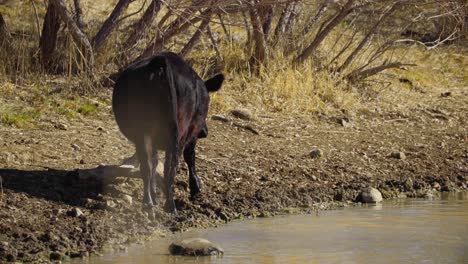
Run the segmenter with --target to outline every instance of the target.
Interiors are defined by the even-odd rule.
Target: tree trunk
[[[263,11],[262,9],[263,16],[262,14],[262,28],[264,36],[266,41],[268,41],[269,38],[272,25],[272,23],[274,15],[274,11],[273,7],[265,7]]]
[[[298,64],[304,62],[315,50],[325,38],[332,30],[334,28],[349,14],[352,9],[352,5],[355,0],[348,0],[342,8],[334,18],[326,25],[324,29],[320,31],[312,42],[308,47],[304,49],[298,57],[294,59],[293,63]]]
[[[316,14],[310,18],[308,22],[305,25],[302,31],[302,35],[300,36],[304,36],[310,32],[310,31],[321,18],[330,5],[330,4],[334,2],[333,0],[324,0],[321,5],[320,5]]]
[[[2,41],[2,42],[6,39],[7,35],[7,32],[6,23],[1,13],[0,14],[0,38]]]
[[[84,31],[85,27],[85,25],[82,18],[82,11],[80,3],[80,0],[74,0],[75,12],[75,13],[74,17],[77,24],[81,31]]]
[[[150,26],[154,20],[161,8],[161,0],[152,0],[151,4],[149,5],[141,19],[134,23],[131,27],[131,31],[128,38],[127,37],[126,46],[130,49],[142,38],[146,35]]]
[[[57,6],[53,2],[49,2],[43,24],[42,32],[41,37],[39,41],[39,46],[41,53],[41,63],[45,70],[51,71],[54,64],[54,56],[57,44],[57,39],[58,33],[60,26],[60,19],[59,14],[57,10]]]
[[[267,59],[268,53],[267,45],[263,31],[262,25],[258,11],[255,6],[255,1],[252,1],[251,7],[249,11],[252,26],[253,30],[253,38],[255,42],[255,51],[250,60],[251,65],[253,70],[258,73],[262,66],[263,66],[267,63]]]
[[[85,70],[90,76],[93,74],[94,66],[94,59],[93,50],[91,45],[87,37],[79,28],[75,22],[73,18],[68,12],[64,0],[49,0],[56,8],[57,12],[62,20],[67,26],[74,40],[77,44],[77,46],[81,48],[85,65]]]
[[[284,34],[286,30],[286,26],[289,20],[289,16],[291,15],[293,9],[296,2],[291,2],[287,4],[287,5],[283,10],[281,14],[278,22],[275,29],[274,34],[274,41],[278,40],[280,36],[280,35]]]
[[[183,57],[185,57],[193,48],[199,39],[201,35],[201,34],[209,24],[211,16],[211,10],[206,10],[202,15],[203,19],[201,23],[189,41],[184,47],[180,53],[179,55]]]
[[[119,1],[115,7],[98,32],[95,36],[92,41],[92,45],[93,49],[96,53],[100,50],[110,34],[117,25],[118,21],[118,19],[124,12],[127,8],[130,3],[130,0],[119,0]]]

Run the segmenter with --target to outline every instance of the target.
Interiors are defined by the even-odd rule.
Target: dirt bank
[[[305,211],[312,210],[323,202],[341,202],[354,201],[362,187],[371,186],[378,188],[386,199],[403,195],[423,197],[434,191],[449,191],[466,190],[468,182],[468,89],[455,87],[448,96],[438,90],[417,94],[419,103],[395,105],[382,107],[381,103],[368,102],[352,113],[343,113],[319,117],[278,115],[258,113],[253,120],[243,121],[227,114],[228,122],[213,119],[208,122],[210,134],[208,139],[200,141],[198,148],[198,169],[205,185],[204,194],[195,201],[190,202],[185,165],[180,165],[175,188],[176,203],[180,214],[173,217],[159,211],[154,219],[141,211],[142,185],[140,179],[121,177],[101,181],[80,179],[78,169],[94,168],[100,164],[117,164],[125,157],[133,153],[133,147],[120,135],[109,110],[97,117],[86,117],[70,120],[43,120],[39,129],[16,129],[4,126],[0,128],[0,174],[2,181],[0,204],[0,261],[45,261],[70,257],[80,257],[112,247],[140,241],[160,232],[184,230],[191,227],[205,227],[244,217],[265,216],[296,211],[290,208],[299,208]],[[311,158],[312,150],[320,150],[320,157]]]

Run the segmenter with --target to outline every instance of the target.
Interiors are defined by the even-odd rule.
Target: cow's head
[[[224,80],[224,75],[222,74],[218,74],[213,77],[205,81],[205,86],[208,93],[208,94],[214,92],[218,91],[221,87]],[[198,133],[198,138],[206,138],[208,135],[208,129],[206,123],[206,122],[203,118],[203,124],[200,131]],[[205,113],[201,115],[205,118],[208,111],[209,97],[209,95],[206,95],[206,100],[204,104],[203,105],[202,103],[204,110],[201,111]]]

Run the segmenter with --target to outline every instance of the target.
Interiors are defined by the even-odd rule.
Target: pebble
[[[171,255],[194,256],[201,256],[218,255],[224,253],[223,249],[222,249],[211,242],[205,239],[201,238],[188,238],[172,243],[169,247],[169,251]]]
[[[123,194],[121,198],[123,198],[121,199],[127,203],[127,204],[131,205],[133,201],[132,197],[130,195],[124,194]]]
[[[405,160],[406,158],[406,157],[405,153],[401,152],[393,152],[392,154],[391,152],[391,157],[396,159]]]
[[[361,199],[363,203],[378,203],[383,201],[382,195],[381,195],[380,191],[372,187],[368,187],[361,192]]]
[[[116,203],[112,200],[106,200],[106,207],[109,209],[111,209],[116,207]]]
[[[68,130],[68,128],[65,124],[59,123],[57,125],[56,123],[54,127],[57,129],[64,130]]]
[[[80,209],[75,207],[75,208],[70,209],[67,213],[67,215],[74,217],[79,217],[83,215],[84,214]]]
[[[312,150],[309,154],[310,157],[314,159],[323,156],[323,154],[322,150],[318,149],[313,149],[315,150]]]

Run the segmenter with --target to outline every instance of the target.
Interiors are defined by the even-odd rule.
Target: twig
[[[39,18],[36,5],[35,6],[34,0],[31,0],[32,5],[34,10],[36,23],[38,39],[40,39],[41,35]]]
[[[260,133],[254,128],[250,125],[245,125],[233,122],[232,125],[236,127],[244,129],[251,132],[256,135],[260,135]]]
[[[116,23],[119,23],[124,20],[141,12],[146,4],[146,0],[144,0],[144,1],[139,10],[136,11],[123,17],[119,19],[118,19]]]
[[[215,39],[214,40],[213,34],[210,28],[210,26],[207,26],[206,31],[209,38],[217,55],[220,59],[222,62],[223,60],[223,58],[220,51],[219,50],[218,46]]]

